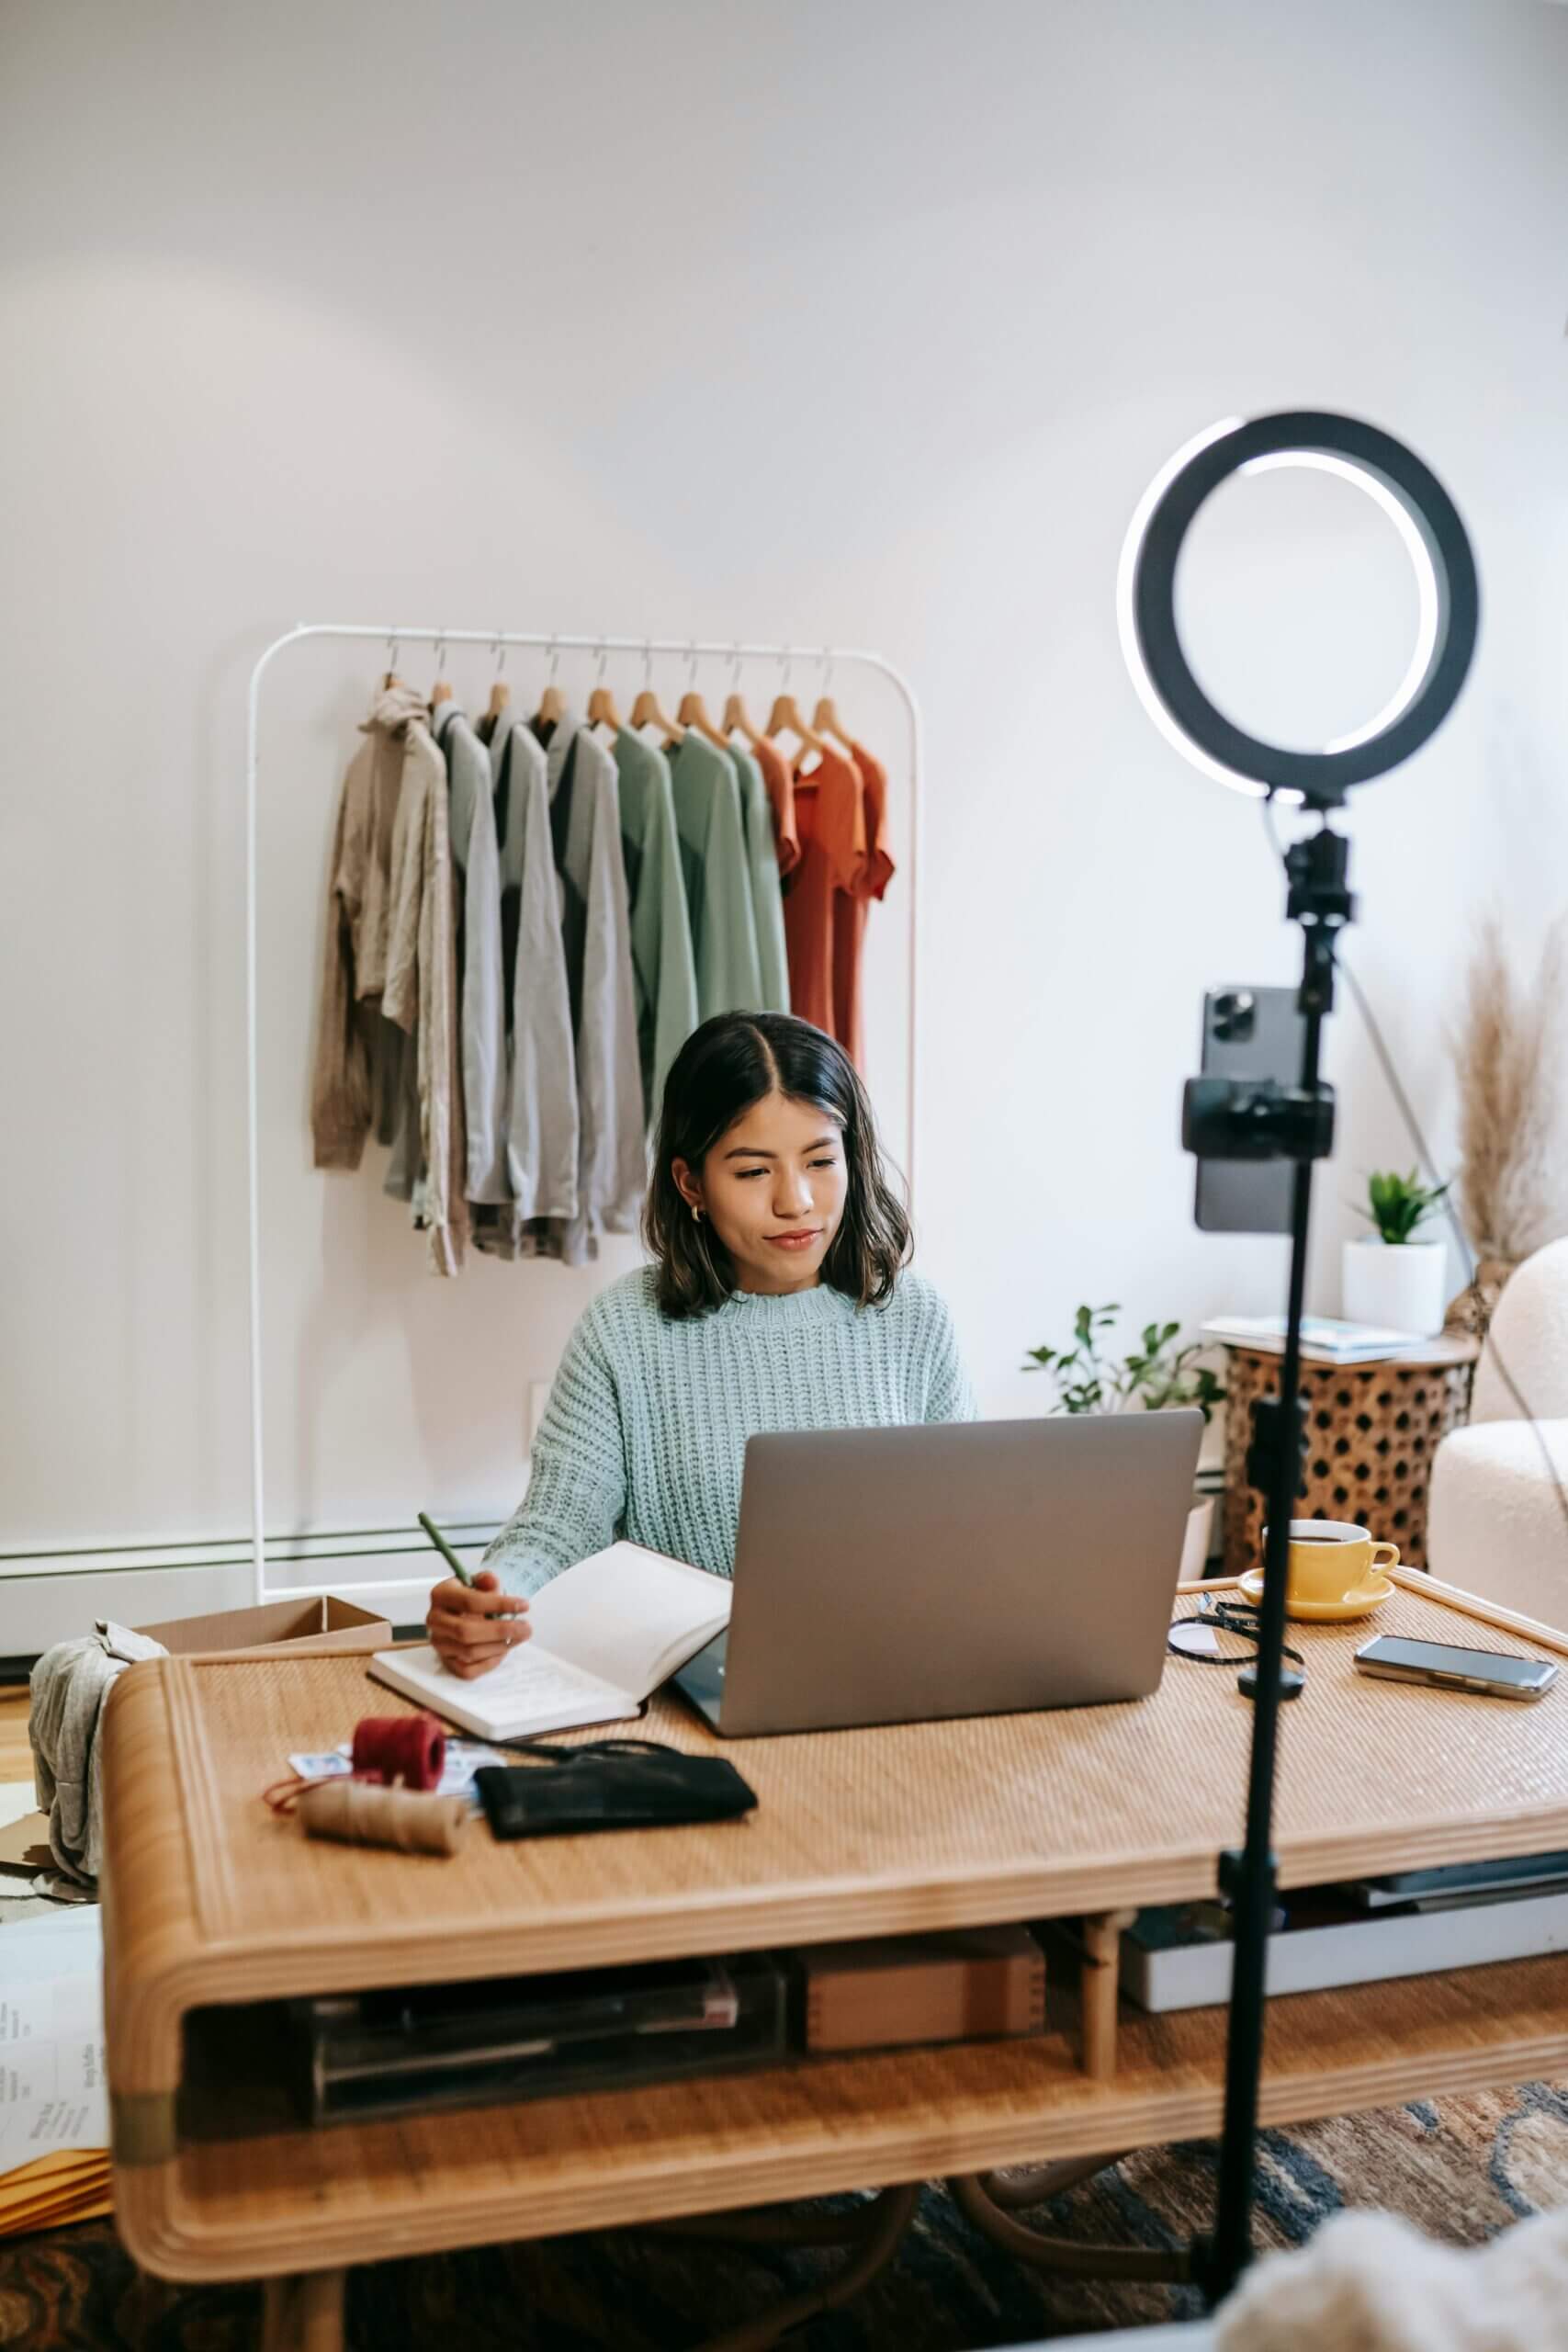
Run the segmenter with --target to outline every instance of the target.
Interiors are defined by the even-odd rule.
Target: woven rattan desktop
[[[1250,1714],[1229,1673],[1172,1660],[1152,1700],[1097,1709],[728,1744],[761,1799],[745,1824],[497,1846],[479,1825],[450,1860],[311,1843],[259,1801],[292,1750],[330,1747],[365,1713],[400,1703],[346,1656],[259,1663],[163,1659],[130,1670],[114,1689],[106,1723],[106,1987],[118,2222],[128,2245],[151,2272],[187,2279],[298,2275],[274,2292],[274,2339],[298,2339],[335,2345],[337,2280],[299,2281],[356,2261],[1123,2149],[1213,2131],[1220,2118],[1224,2011],[1115,2018],[1114,1934],[1127,1907],[1212,1893],[1219,1850],[1239,1836]],[[753,2075],[311,2131],[266,2103],[265,2014],[239,2007],[289,1995],[1068,1915],[1083,1917],[1084,1989],[1058,1970],[1042,2038],[804,2062]],[[1308,1693],[1284,1718],[1277,1838],[1282,1883],[1568,1846],[1568,1675],[1535,1706],[1368,1680],[1350,1668],[1365,1623],[1292,1630],[1308,1657]],[[1568,1959],[1551,1958],[1275,2001],[1270,2009],[1262,2112],[1275,2123],[1448,2090],[1509,2084],[1568,2065]],[[1568,1639],[1412,1575],[1376,1620],[1378,1629],[1553,1655]],[[694,1750],[710,1737],[676,1702],[656,1701],[647,1729]]]

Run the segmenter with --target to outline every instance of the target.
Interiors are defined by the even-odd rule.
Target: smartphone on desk
[[[1354,1654],[1354,1667],[1369,1675],[1526,1701],[1539,1699],[1558,1677],[1557,1665],[1515,1655],[1500,1654],[1403,1637],[1382,1636],[1365,1644]]]

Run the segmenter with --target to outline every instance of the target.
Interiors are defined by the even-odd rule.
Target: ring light
[[[1124,659],[1148,714],[1168,741],[1205,775],[1237,790],[1327,808],[1342,803],[1348,788],[1399,765],[1429,739],[1450,711],[1471,665],[1478,626],[1478,583],[1469,539],[1454,505],[1434,475],[1402,442],[1359,420],[1329,413],[1291,410],[1251,420],[1225,419],[1184,446],[1157,474],[1136,508],[1122,550],[1118,583],[1118,621]],[[1205,501],[1230,476],[1298,466],[1328,471],[1363,490],[1393,521],[1411,557],[1417,585],[1418,637],[1407,673],[1386,707],[1364,727],[1306,752],[1265,742],[1230,721],[1198,684],[1179,640],[1174,596],[1178,560],[1188,532]]]
[[[1398,440],[1363,423],[1333,413],[1293,410],[1245,422],[1229,418],[1192,440],[1164,466],[1137,507],[1123,548],[1118,581],[1118,625],[1131,675],[1152,719],[1184,756],[1214,779],[1251,796],[1278,794],[1315,809],[1321,825],[1284,851],[1288,915],[1303,932],[1300,1083],[1205,1079],[1190,1082],[1184,1102],[1183,1141],[1192,1152],[1223,1159],[1280,1159],[1292,1164],[1288,1306],[1278,1395],[1256,1402],[1246,1476],[1268,1498],[1268,1540],[1249,1697],[1254,1705],[1244,1845],[1221,1855],[1217,1878],[1233,1904],[1233,1959],[1224,2113],[1213,2229],[1190,2247],[1191,2268],[1211,2305],[1224,2300],[1249,2258],[1268,1953],[1277,1879],[1272,1834],[1279,1707],[1290,1691],[1282,1676],[1289,1530],[1302,1462],[1301,1347],[1314,1163],[1333,1150],[1334,1101],[1320,1077],[1322,1025],[1334,1002],[1336,942],[1356,909],[1348,886],[1348,841],[1329,820],[1350,787],[1395,767],[1427,741],[1453,706],[1472,660],[1479,617],[1474,560],[1460,515],[1434,475]],[[1300,464],[1332,472],[1367,492],[1398,528],[1416,571],[1418,620],[1415,653],[1395,695],[1368,725],[1306,752],[1260,741],[1228,720],[1200,686],[1180,643],[1174,606],[1175,576],[1184,538],[1207,498],[1233,474]]]

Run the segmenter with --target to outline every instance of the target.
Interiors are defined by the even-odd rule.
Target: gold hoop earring
[[[692,1216],[694,1222],[701,1222],[703,1212],[699,1204],[693,1204],[692,1208]]]

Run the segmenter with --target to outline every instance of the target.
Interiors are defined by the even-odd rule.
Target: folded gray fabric
[[[29,1728],[38,1804],[48,1812],[50,1847],[62,1874],[76,1884],[93,1885],[98,1878],[101,1850],[101,1767],[97,1733],[102,1705],[112,1683],[129,1664],[166,1655],[162,1644],[108,1621],[99,1621],[92,1635],[58,1644],[39,1657],[31,1673]]]

